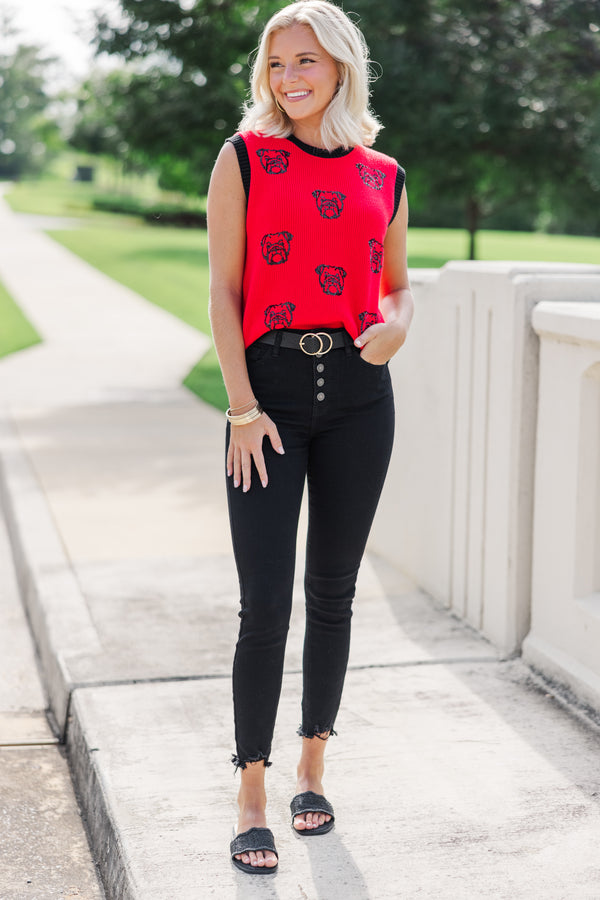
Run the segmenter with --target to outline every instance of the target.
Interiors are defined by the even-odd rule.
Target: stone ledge
[[[600,278],[596,286],[596,299],[589,302],[556,302],[550,303],[542,302],[535,307],[532,317],[532,322],[534,329],[540,337],[555,338],[573,343],[582,343],[596,345],[600,345]]]
[[[558,696],[564,700],[571,712],[583,712],[595,725],[600,725],[600,676],[569,654],[534,633],[529,634],[523,644],[523,659],[533,670],[545,679]]]

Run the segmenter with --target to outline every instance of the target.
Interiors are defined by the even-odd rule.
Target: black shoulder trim
[[[393,221],[397,212],[405,182],[406,176],[405,170],[398,164],[395,185],[393,214],[388,225]]]
[[[227,142],[232,143],[236,152],[243,184],[247,200],[249,196],[251,173],[250,162],[247,148],[245,143],[240,134],[235,134],[234,136],[227,138]]]

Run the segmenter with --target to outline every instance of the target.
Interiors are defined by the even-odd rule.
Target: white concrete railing
[[[396,443],[388,480],[370,540],[370,548],[390,560],[429,593],[487,636],[503,654],[517,653],[529,629],[532,562],[532,527],[538,381],[538,339],[531,326],[531,313],[539,301],[600,300],[600,267],[527,263],[452,263],[439,270],[413,270],[411,274],[417,309],[409,340],[392,364],[397,411]]]
[[[540,390],[535,485],[531,630],[523,645],[523,657],[533,666],[568,686],[578,698],[598,709],[600,705],[600,304],[566,303],[550,304],[542,303],[533,312],[533,325],[540,338]]]

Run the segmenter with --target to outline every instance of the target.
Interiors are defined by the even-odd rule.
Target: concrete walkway
[[[141,900],[275,898],[282,900],[383,900],[387,898],[478,898],[592,900],[600,899],[600,732],[557,702],[518,660],[502,661],[484,640],[433,604],[394,570],[371,555],[363,564],[354,620],[351,660],[336,738],[328,749],[327,792],[337,811],[336,830],[318,840],[301,839],[290,830],[288,810],[298,749],[302,607],[300,575],[269,782],[269,817],[281,858],[275,878],[250,880],[227,862],[237,787],[228,759],[233,749],[229,674],[237,624],[237,581],[231,557],[223,483],[223,418],[179,385],[206,345],[203,336],[96,272],[0,206],[0,277],[44,337],[45,343],[0,361],[2,499],[23,597],[39,654],[52,716],[65,744],[108,897]]]
[[[104,897],[90,851],[72,787],[67,760],[49,726],[45,712],[46,701],[38,673],[32,642],[19,595],[5,523],[0,519],[0,864],[0,897],[5,900],[47,900],[51,898],[99,900]]]

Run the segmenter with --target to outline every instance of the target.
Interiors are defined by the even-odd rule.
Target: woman
[[[394,160],[369,148],[381,126],[368,110],[368,52],[359,29],[328,0],[299,0],[272,16],[262,36],[252,74],[252,99],[237,134],[222,148],[212,175],[208,204],[211,281],[210,310],[213,335],[230,403],[227,415],[227,488],[233,543],[241,590],[241,622],[234,663],[233,688],[237,752],[233,762],[241,770],[238,833],[230,847],[233,864],[252,875],[274,872],[278,859],[271,831],[266,826],[265,778],[280,691],[292,594],[298,518],[305,480],[308,486],[309,514],[305,578],[306,624],[303,662],[302,747],[292,808],[293,829],[301,836],[322,834],[333,827],[333,809],[323,795],[324,750],[338,711],[348,658],[351,610],[357,574],[388,465],[393,439],[393,399],[387,363],[405,341],[413,310],[406,265],[407,204],[403,171]]]

